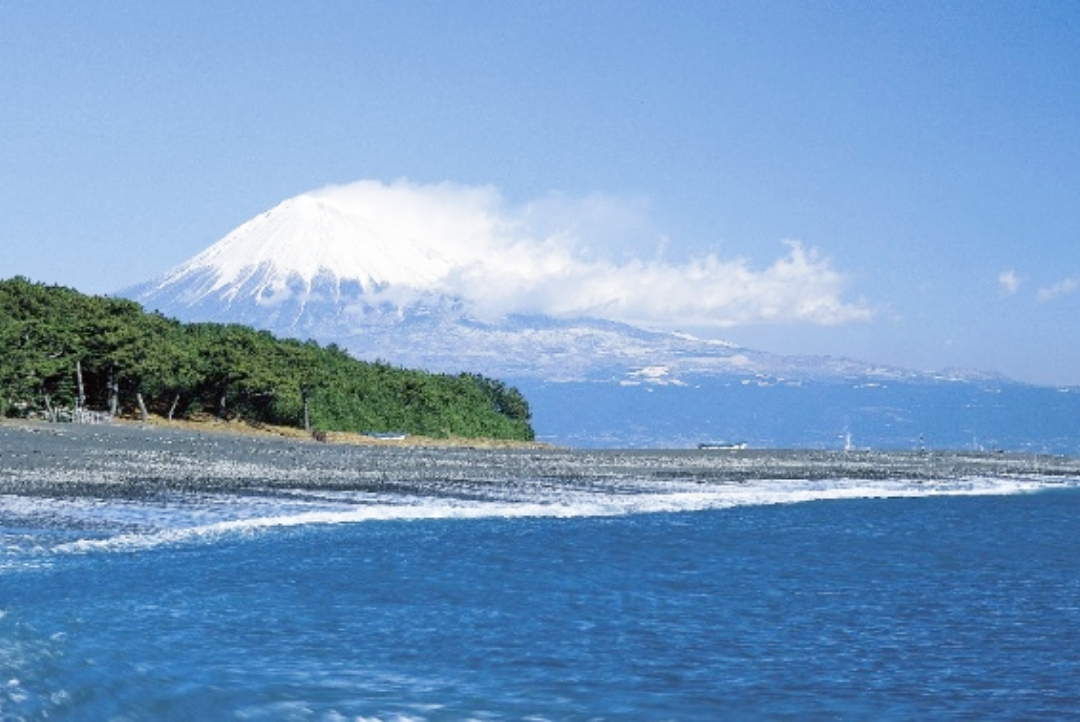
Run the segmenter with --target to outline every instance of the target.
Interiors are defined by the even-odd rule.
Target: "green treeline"
[[[41,284],[19,277],[0,282],[0,411],[7,416],[79,408],[126,414],[153,412],[173,419],[204,414],[301,427],[308,421],[311,428],[329,431],[400,432],[436,437],[454,436],[533,440],[528,403],[516,389],[477,374],[445,375],[358,361],[337,346],[275,338],[272,334],[236,324],[184,323],[144,311],[138,303],[122,299],[84,295],[72,289]]]

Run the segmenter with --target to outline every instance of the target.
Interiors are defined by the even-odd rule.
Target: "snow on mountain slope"
[[[371,228],[360,215],[327,199],[302,194],[247,222],[204,251],[169,272],[139,293],[148,300],[174,289],[184,289],[179,298],[192,305],[212,296],[231,303],[244,295],[268,306],[296,296],[309,296],[328,281],[339,298],[342,283],[354,282],[367,295],[389,287],[414,290],[437,288],[439,281],[468,259],[450,257],[410,237],[388,237]]]

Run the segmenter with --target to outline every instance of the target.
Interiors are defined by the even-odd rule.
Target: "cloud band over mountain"
[[[658,258],[627,257],[619,248],[619,235],[638,236],[648,221],[640,204],[604,196],[573,200],[558,194],[516,207],[506,203],[496,188],[445,183],[425,185],[402,180],[392,183],[366,181],[324,188],[306,195],[334,208],[337,213],[356,218],[371,236],[389,244],[413,244],[426,259],[418,288],[461,296],[478,316],[495,318],[510,313],[537,313],[562,317],[591,316],[655,327],[724,327],[760,323],[803,323],[833,325],[869,319],[872,314],[866,306],[843,299],[847,279],[816,250],[796,241],[785,241],[786,252],[765,267],[757,268],[745,259],[725,259],[713,253],[677,264]],[[658,248],[667,242],[657,236]]]

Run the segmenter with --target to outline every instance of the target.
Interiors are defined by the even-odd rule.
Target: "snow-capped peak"
[[[464,259],[450,257],[423,240],[378,228],[366,219],[362,208],[353,207],[313,194],[305,194],[285,201],[272,209],[244,223],[215,244],[167,273],[155,284],[158,291],[192,277],[201,277],[199,297],[246,287],[254,295],[277,292],[298,283],[309,289],[318,277],[332,277],[337,282],[354,281],[366,292],[390,286],[420,290],[432,290]]]

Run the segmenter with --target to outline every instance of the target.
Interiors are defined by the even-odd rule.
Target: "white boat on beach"
[[[408,434],[403,432],[365,432],[361,434],[364,437],[381,441],[400,441],[408,438]]]
[[[748,446],[746,442],[737,442],[733,443],[723,442],[703,442],[698,444],[698,449],[703,450],[726,450],[730,451],[737,450],[744,450]]]

